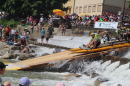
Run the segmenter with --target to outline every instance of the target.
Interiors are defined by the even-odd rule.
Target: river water
[[[97,78],[107,79],[110,81],[102,83],[101,86],[116,86],[119,84],[121,84],[123,86],[130,86],[130,81],[129,83],[130,78],[130,74],[129,63],[118,67],[119,66],[119,62],[116,62],[112,64],[109,64],[112,62],[108,61],[102,64],[102,60],[98,61],[91,61],[93,62],[83,60],[81,61],[75,61],[70,64],[67,70],[70,72],[61,72],[63,73],[57,72],[49,72],[45,71],[43,72],[25,71],[6,71],[6,72],[2,77],[2,82],[9,81],[11,84],[11,86],[18,86],[19,79],[22,77],[28,77],[33,80],[33,83],[29,86],[55,86],[58,82],[63,83],[67,85],[68,86],[90,86],[90,85],[94,86],[94,83]],[[87,36],[78,37],[64,36],[53,36],[55,37],[51,39],[50,38],[49,43],[52,44],[69,47],[74,48],[76,48],[84,44],[88,43],[91,38]],[[37,54],[37,56],[41,56],[44,53],[52,54],[55,50],[56,49],[51,49],[44,47],[38,47],[35,51]],[[65,75],[72,74],[72,72],[74,72],[79,75],[81,75],[81,77],[73,77],[75,76],[68,77]],[[96,73],[100,76],[94,77],[96,78],[91,78],[92,73]],[[130,57],[129,51],[128,53],[123,56],[124,57]],[[63,64],[61,64],[57,66],[53,66],[56,68],[62,67]],[[87,76],[83,73],[87,72],[90,76]],[[40,42],[40,39],[37,40]],[[60,50],[63,51],[65,50]],[[66,63],[65,61],[64,64]],[[17,60],[16,58],[15,60]],[[45,43],[45,40],[44,41]]]

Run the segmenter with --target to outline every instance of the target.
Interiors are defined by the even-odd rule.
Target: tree
[[[19,17],[23,16],[24,18],[29,15],[31,15],[35,17],[40,16],[41,12],[44,16],[48,17],[49,14],[52,14],[54,8],[55,9],[59,9],[64,10],[63,4],[64,4],[69,0],[0,0],[0,9],[1,9],[5,11],[10,14],[13,18],[16,17],[21,16]]]

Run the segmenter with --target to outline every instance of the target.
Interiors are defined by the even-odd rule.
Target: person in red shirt
[[[6,37],[9,37],[10,29],[8,26],[8,24],[6,28],[5,27],[6,33]]]

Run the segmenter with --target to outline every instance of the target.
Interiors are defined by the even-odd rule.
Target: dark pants
[[[33,34],[33,28],[31,28],[32,32]]]
[[[6,37],[9,37],[9,33],[6,33]]]

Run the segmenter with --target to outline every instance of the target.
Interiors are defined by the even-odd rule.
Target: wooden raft
[[[6,69],[7,70],[15,70],[24,69],[32,67],[41,65],[45,64],[45,66],[49,66],[47,64],[50,62],[58,61],[68,59],[75,58],[73,56],[79,55],[79,53],[74,53],[70,51],[66,51],[62,52],[49,55],[39,57],[26,60],[25,60],[18,62],[10,64],[9,65]],[[81,52],[80,54],[82,54]]]

